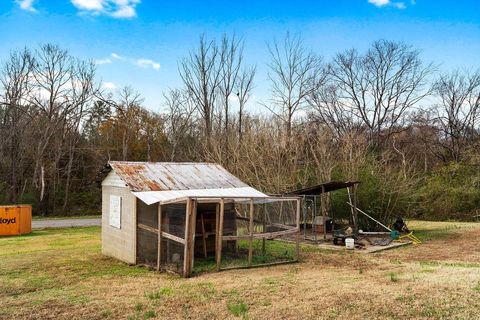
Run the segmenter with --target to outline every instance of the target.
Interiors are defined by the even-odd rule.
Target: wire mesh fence
[[[297,200],[266,200],[248,201],[225,204],[225,213],[223,222],[220,261],[220,269],[226,269],[288,262],[297,260],[297,254],[295,241],[298,232],[297,225]],[[196,255],[194,266],[194,271],[199,272],[216,269],[216,255],[208,255],[204,256]],[[195,241],[204,241],[200,234]],[[202,213],[197,210],[197,215]]]
[[[296,244],[298,231],[300,203],[295,199],[288,199],[271,199],[240,201],[224,201],[222,207],[218,200],[211,202],[194,198],[191,213],[187,213],[188,207],[185,203],[179,204],[153,205],[148,206],[143,204],[137,205],[137,263],[185,275],[193,258],[193,273],[221,269],[244,267],[295,261],[298,255]],[[158,229],[159,222],[158,217],[160,217],[160,233]],[[193,228],[188,225],[193,223]],[[189,215],[191,220],[187,221]]]

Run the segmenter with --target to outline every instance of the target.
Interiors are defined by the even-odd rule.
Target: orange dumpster
[[[5,206],[0,206],[0,236],[7,235],[18,235],[23,234],[30,233],[32,229],[32,207],[29,205],[9,205]]]

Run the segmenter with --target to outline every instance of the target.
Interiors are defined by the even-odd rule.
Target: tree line
[[[255,65],[248,64],[244,57],[245,41],[235,35],[212,39],[201,36],[197,45],[178,62],[178,72],[183,85],[166,91],[158,99],[163,107],[161,112],[151,111],[140,94],[129,85],[113,92],[104,91],[97,78],[95,62],[74,58],[68,51],[52,44],[12,51],[0,66],[0,201],[4,203],[32,202],[36,213],[44,215],[93,213],[99,211],[100,197],[98,180],[101,167],[109,160],[154,161],[199,161],[218,162],[246,182],[266,192],[275,194],[329,180],[360,180],[359,201],[362,208],[385,218],[402,214],[432,218],[471,217],[480,206],[479,142],[480,70],[443,70],[434,64],[422,60],[420,51],[402,42],[377,40],[366,50],[348,49],[327,60],[306,46],[300,36],[288,34],[268,44],[269,59],[267,79],[260,79]],[[265,99],[256,98],[256,83],[268,80],[270,91]],[[330,205],[343,209],[344,195],[330,197]]]

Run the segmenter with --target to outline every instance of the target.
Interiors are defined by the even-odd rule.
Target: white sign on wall
[[[121,197],[116,195],[110,195],[110,209],[109,222],[110,226],[112,226],[116,228],[121,229]]]

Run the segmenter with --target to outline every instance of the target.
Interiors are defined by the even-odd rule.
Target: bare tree
[[[128,148],[130,139],[133,138],[129,133],[135,119],[134,119],[137,114],[137,111],[143,102],[143,98],[140,93],[136,91],[130,86],[125,86],[116,92],[116,96],[108,95],[101,98],[103,102],[107,103],[115,112],[114,117],[119,121],[115,122],[122,126],[121,151],[121,159],[124,161],[128,160]]]
[[[315,90],[310,93],[306,98],[311,109],[309,114],[313,119],[314,121],[329,127],[332,133],[334,133],[337,138],[339,138],[349,133],[350,131],[359,126],[358,119],[354,115],[351,108],[345,108],[340,97],[341,94],[338,86],[332,81],[332,77],[328,76],[328,72],[325,72],[325,81]]]
[[[242,70],[239,76],[238,82],[236,84],[237,97],[239,102],[238,125],[238,133],[239,141],[242,142],[243,133],[242,129],[243,123],[243,117],[245,106],[252,94],[253,86],[253,81],[256,71],[256,67]]]
[[[79,121],[82,117],[84,108],[93,95],[95,69],[93,63],[79,61],[70,56],[66,50],[62,50],[58,46],[47,44],[42,46],[32,54],[32,69],[28,84],[28,94],[25,99],[29,107],[25,111],[32,120],[31,123],[35,133],[35,144],[33,172],[33,183],[39,191],[40,209],[44,213],[49,210],[47,194],[49,190],[48,181],[51,177],[52,194],[55,194],[60,174],[58,166],[63,153],[62,149],[69,126],[80,127]],[[75,146],[75,139],[69,143],[69,161],[73,161]],[[67,166],[67,175],[70,176],[71,168]]]
[[[244,45],[242,41],[233,35],[231,40],[225,35],[223,35],[220,51],[219,69],[220,71],[220,81],[219,90],[221,94],[223,102],[224,117],[224,122],[225,138],[228,139],[229,118],[230,100],[231,96],[236,87],[239,80],[239,75],[243,59],[243,51]]]
[[[82,132],[85,127],[86,116],[93,104],[93,100],[98,92],[98,88],[95,83],[95,68],[94,63],[82,61],[74,61],[73,70],[74,79],[71,85],[71,107],[66,117],[65,126],[68,161],[66,172],[63,209],[66,210],[68,203],[72,171],[75,158],[76,148],[82,135]]]
[[[27,107],[26,98],[30,91],[29,83],[33,66],[32,59],[32,55],[29,50],[25,49],[21,51],[11,53],[8,60],[0,71],[0,83],[2,86],[2,94],[0,102],[0,114],[1,118],[0,125],[0,130],[3,134],[3,138],[0,142],[0,154],[9,154],[9,167],[10,177],[9,181],[11,188],[11,201],[17,202],[19,190],[19,167],[22,162],[20,158],[23,158],[22,148],[25,144],[24,131],[30,120],[26,115]]]
[[[292,124],[294,116],[306,103],[306,97],[318,88],[320,84],[318,77],[322,68],[321,59],[305,48],[300,37],[287,34],[281,44],[274,40],[273,45],[269,45],[269,50],[271,59],[268,76],[272,86],[271,111],[275,114],[285,123],[287,140],[290,140],[292,133]]]
[[[176,160],[178,156],[178,147],[189,137],[189,132],[193,131],[194,124],[193,123],[193,117],[195,109],[191,98],[187,92],[176,89],[170,91],[166,94],[164,94],[165,104],[168,110],[166,114],[167,132],[171,144],[170,161]]]
[[[179,68],[179,73],[188,92],[194,100],[195,105],[203,120],[205,127],[205,135],[210,141],[212,130],[212,125],[217,97],[220,84],[221,74],[221,70],[218,65],[218,61],[221,59],[218,47],[214,41],[208,41],[203,34],[200,38],[199,46],[196,51],[191,52],[188,57],[184,58],[180,63]]]
[[[449,74],[442,74],[435,83],[433,87],[436,97],[439,101],[436,105],[438,116],[437,121],[443,134],[443,138],[441,142],[441,146],[446,149],[454,161],[459,161],[464,148],[474,142],[479,133],[480,107],[480,69],[473,73],[463,72],[456,70]]]
[[[401,123],[407,111],[430,93],[427,80],[433,69],[432,64],[424,65],[419,56],[419,52],[402,43],[381,40],[374,42],[365,55],[360,55],[354,48],[336,56],[330,69],[335,85],[339,90],[339,104],[344,108],[351,109],[354,115],[360,119],[363,124],[369,130],[370,138],[373,144],[378,145],[383,131],[388,137],[395,127]]]

